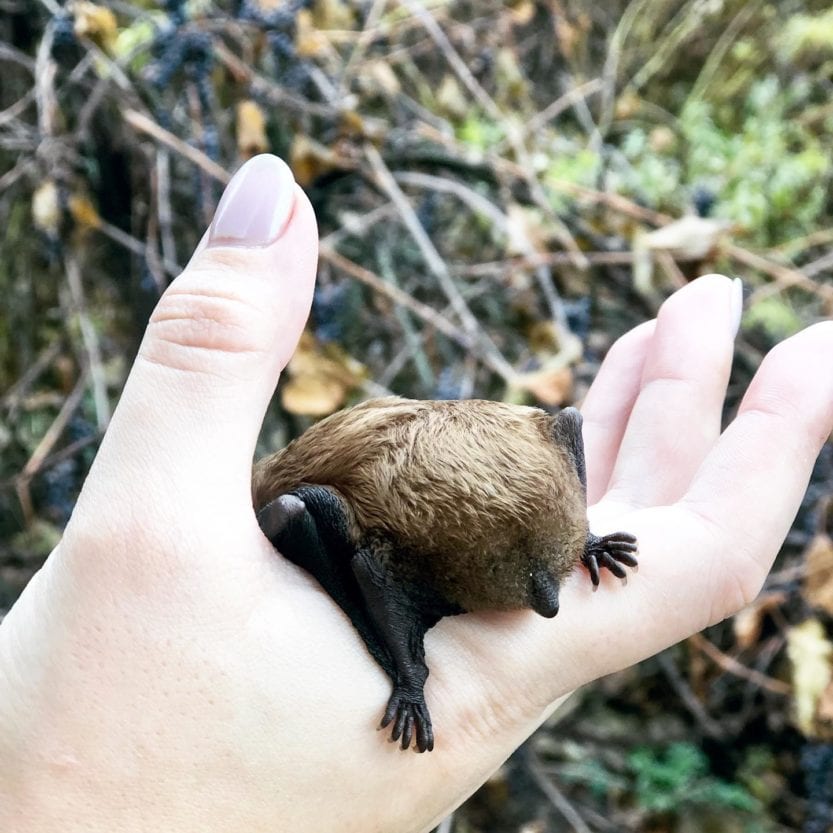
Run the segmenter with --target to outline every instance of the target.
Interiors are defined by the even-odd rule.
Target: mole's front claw
[[[422,694],[415,695],[402,689],[395,688],[391,696],[379,727],[384,729],[392,723],[391,742],[400,742],[401,749],[405,750],[409,748],[414,737],[416,738],[416,749],[420,752],[431,751],[434,746],[434,742],[431,719]]]
[[[589,533],[582,561],[588,568],[594,588],[598,586],[600,581],[600,567],[606,568],[620,579],[626,580],[627,573],[622,564],[635,570],[639,564],[635,555],[638,550],[637,540],[631,533],[617,532],[601,537]]]

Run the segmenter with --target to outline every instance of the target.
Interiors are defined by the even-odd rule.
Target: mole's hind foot
[[[600,584],[600,568],[606,568],[619,578],[626,580],[627,574],[623,565],[636,569],[638,564],[635,554],[638,550],[636,537],[631,534],[623,532],[618,532],[600,537],[589,533],[582,560],[589,570],[594,589]]]
[[[422,692],[416,694],[403,688],[395,686],[379,728],[385,728],[392,724],[391,741],[400,741],[401,749],[405,750],[410,747],[412,739],[416,738],[416,749],[420,752],[430,751],[435,747],[431,719]]]

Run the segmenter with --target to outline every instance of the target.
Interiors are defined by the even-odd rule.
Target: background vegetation
[[[833,157],[833,11],[812,0],[614,0],[597,4],[572,0],[315,0],[133,0],[0,0],[0,472],[0,616],[58,539],[117,398],[150,310],[206,228],[223,183],[244,158],[267,149],[285,156],[314,201],[323,237],[319,285],[310,326],[274,400],[262,437],[262,449],[278,447],[316,418],[363,397],[389,391],[416,397],[487,397],[555,406],[580,400],[614,338],[654,314],[665,295],[703,271],[720,270],[745,280],[746,304],[726,418],[768,347],[833,310]],[[579,693],[478,794],[441,827],[443,831],[833,831],[833,555],[826,507],[833,488],[833,447],[826,446],[798,518],[759,601],[733,620]]]

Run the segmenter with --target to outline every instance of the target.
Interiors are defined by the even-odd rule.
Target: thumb
[[[317,230],[313,210],[285,162],[271,155],[260,155],[246,162],[227,185],[206,238],[183,273],[172,282],[154,310],[126,386],[74,514],[84,514],[85,507],[103,507],[134,519],[137,513],[158,522],[170,513],[172,523],[191,507],[204,516],[207,506],[250,506],[251,463],[258,432],[279,375],[296,346],[310,309],[317,256]]]

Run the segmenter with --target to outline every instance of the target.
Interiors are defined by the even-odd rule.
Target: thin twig
[[[86,367],[90,376],[98,430],[103,432],[109,423],[111,413],[98,336],[87,311],[80,266],[74,254],[68,252],[63,259],[74,313],[77,317],[86,359]]]
[[[413,362],[421,382],[425,389],[432,390],[436,383],[436,378],[424,349],[423,344],[408,312],[402,306],[395,306],[395,313],[404,333],[409,355],[409,359]],[[386,247],[379,247],[378,255],[380,267],[384,280],[391,285],[400,288],[390,249]]]
[[[667,652],[662,652],[657,658],[667,678],[685,706],[695,719],[705,734],[712,738],[720,740],[724,739],[726,735],[724,728],[709,715]]]
[[[94,229],[126,249],[143,258],[147,256],[148,244],[113,225],[102,220]],[[173,278],[182,272],[182,265],[162,258],[161,264],[165,271]]]
[[[395,180],[406,185],[412,185],[431,192],[443,192],[452,194],[466,204],[470,209],[488,219],[504,235],[509,233],[510,224],[508,215],[494,203],[472,188],[457,180],[418,172],[398,171],[392,173]]]
[[[23,96],[0,112],[0,126],[17,119],[29,106],[35,99],[35,89],[31,88]]]
[[[749,668],[719,649],[707,639],[700,634],[696,634],[688,638],[689,643],[696,649],[707,655],[711,659],[724,671],[733,675],[753,682],[772,693],[785,696],[791,694],[792,689],[788,684],[768,676],[754,669]]]
[[[376,36],[377,32],[375,28],[387,5],[388,0],[374,0],[368,12],[362,29],[345,63],[341,73],[340,84],[345,95],[348,91],[354,68],[363,57],[368,47]]]
[[[813,278],[822,273],[833,269],[833,251],[831,251],[813,261],[801,267],[800,272],[809,278]]]
[[[401,183],[416,185],[431,191],[444,191],[455,195],[473,210],[489,219],[503,235],[510,235],[510,217],[493,203],[469,187],[455,180],[421,173],[400,172],[393,175]],[[541,261],[533,267],[540,286],[547,302],[552,320],[564,331],[569,331],[562,302],[555,289],[546,262]],[[524,256],[531,260],[537,253],[534,245],[525,230],[519,228],[516,232],[515,238]],[[569,263],[575,265],[575,253],[565,253]],[[582,252],[582,259],[587,265],[587,261]]]
[[[542,264],[553,266],[566,266],[572,263],[572,257],[566,252],[537,252],[531,255],[519,256],[502,260],[454,266],[449,267],[453,274],[468,278],[476,278],[501,273],[508,273],[518,269],[530,269]],[[591,265],[629,265],[634,262],[635,254],[631,251],[592,251],[583,253]]]
[[[30,481],[61,462],[74,457],[86,448],[102,440],[103,434],[96,432],[72,442],[59,450],[50,454],[42,461],[34,475],[29,478]],[[23,478],[23,474],[19,472],[12,477],[0,482],[0,490],[15,489]]]
[[[527,769],[540,789],[552,804],[573,828],[574,833],[592,833],[591,829],[566,797],[555,785],[552,780],[544,772],[537,754],[533,750],[528,749],[525,756]]]
[[[261,96],[273,104],[294,109],[306,114],[331,118],[339,114],[340,108],[309,101],[290,93],[283,87],[256,72],[247,64],[232,52],[222,43],[215,41],[214,48],[214,55],[232,74],[239,82],[249,84],[251,93],[256,98]]]
[[[411,205],[399,187],[377,149],[369,143],[365,143],[365,153],[375,174],[379,186],[398,209],[403,222],[419,248],[429,268],[436,278],[441,288],[452,305],[468,335],[481,346],[482,353],[490,355],[490,365],[494,368],[501,367],[500,374],[503,379],[513,378],[516,373],[481,327],[460,293],[445,263],[434,246],[416,215]]]
[[[426,323],[445,335],[466,350],[474,352],[484,364],[508,383],[512,383],[516,375],[510,366],[507,373],[505,361],[497,361],[492,353],[484,348],[482,344],[466,333],[444,316],[429,306],[413,298],[402,290],[388,284],[373,272],[359,265],[327,246],[322,246],[319,251],[320,258],[398,304],[407,308]]]
[[[819,297],[825,304],[827,314],[833,314],[833,285],[817,283],[801,271],[773,262],[763,256],[737,246],[733,245],[727,248],[726,252],[729,256],[745,265],[765,273],[775,279],[775,284],[764,286],[754,291],[749,298],[750,305],[767,296],[791,287],[798,287]]]
[[[57,109],[57,102],[54,91],[54,81],[58,66],[52,58],[52,48],[54,37],[54,23],[50,22],[46,27],[42,38],[38,46],[35,64],[35,88],[38,117],[38,129],[41,137],[52,137],[54,130],[54,122]]]
[[[602,79],[596,78],[572,88],[557,98],[550,104],[522,125],[519,132],[519,137],[524,140],[544,126],[563,112],[577,103],[602,90],[604,83]]]
[[[9,416],[17,410],[27,390],[52,363],[59,353],[61,348],[61,341],[52,341],[37,357],[18,380],[5,393],[0,400],[0,407],[7,410]]]
[[[210,177],[224,185],[228,184],[231,178],[229,173],[199,149],[193,147],[169,131],[162,127],[146,115],[132,109],[126,109],[121,112],[126,122],[138,131],[149,136],[191,162]]]
[[[6,190],[10,187],[19,179],[35,168],[35,162],[29,157],[24,156],[19,159],[17,163],[0,177],[0,193]]]
[[[34,511],[29,488],[30,481],[38,472],[41,466],[55,444],[82,400],[85,390],[88,377],[88,370],[83,369],[75,386],[63,403],[57,415],[43,436],[20,473],[16,483],[16,491],[26,525],[30,525],[34,517]]]
[[[156,202],[161,246],[163,259],[171,263],[176,263],[177,259],[176,246],[173,231],[173,218],[170,200],[170,156],[167,147],[159,147],[156,152],[155,165],[157,198]]]
[[[425,8],[419,0],[401,0],[403,5],[418,19],[442,53],[459,79],[493,120],[498,121],[503,121],[503,114],[494,101],[479,83],[452,44],[445,33],[436,20]]]
[[[0,61],[5,61],[18,64],[33,74],[35,71],[35,61],[27,54],[8,43],[0,42]]]

